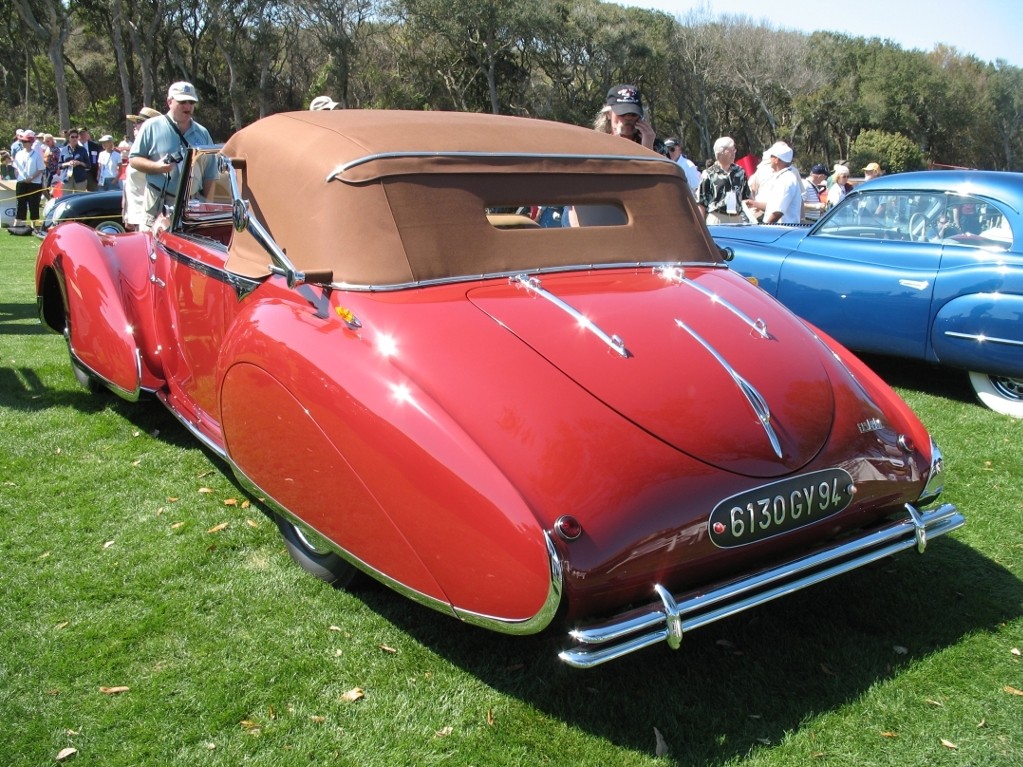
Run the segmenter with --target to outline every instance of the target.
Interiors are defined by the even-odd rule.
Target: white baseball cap
[[[322,95],[313,99],[308,108],[313,111],[323,111],[336,109],[340,105],[329,97],[330,96]]]
[[[195,103],[199,100],[194,85],[188,82],[180,81],[172,84],[168,90],[168,98],[180,102],[190,101]]]

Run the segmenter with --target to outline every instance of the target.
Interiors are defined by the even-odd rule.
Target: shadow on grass
[[[923,554],[906,553],[689,634],[678,651],[657,646],[588,671],[570,669],[555,658],[564,638],[563,629],[537,637],[509,637],[478,630],[411,604],[375,584],[356,591],[365,603],[442,657],[504,693],[524,701],[552,717],[618,745],[653,755],[655,726],[667,743],[671,763],[712,766],[740,757],[760,745],[776,744],[816,714],[836,709],[920,659],[950,647],[977,631],[990,631],[1023,615],[1023,583],[1008,571],[954,539],[938,539]]]
[[[947,399],[975,405],[982,407],[977,401],[966,371],[930,364],[925,362],[878,355],[860,354],[861,359],[890,386],[909,389]]]
[[[93,395],[81,388],[55,388],[47,385],[40,375],[40,370],[34,367],[22,366],[16,367],[0,366],[0,406],[7,408],[30,411],[40,411],[54,408],[69,407],[84,413],[93,413],[105,409],[110,403],[113,395],[107,396],[104,391]],[[68,362],[66,369],[68,377],[72,377],[71,368]]]
[[[0,335],[39,335],[51,332],[38,321],[37,309],[35,304],[23,303],[0,303]]]
[[[13,410],[42,411],[51,409],[70,408],[84,414],[92,414],[108,410],[112,410],[141,430],[150,433],[159,432],[161,441],[176,447],[192,448],[199,447],[200,443],[182,427],[166,408],[151,396],[145,395],[137,402],[129,402],[102,388],[92,392],[69,382],[68,387],[55,388],[46,385],[35,368],[0,366],[0,407]],[[70,380],[73,376],[69,363],[62,363]],[[217,462],[226,474],[231,477],[230,469],[224,464]]]

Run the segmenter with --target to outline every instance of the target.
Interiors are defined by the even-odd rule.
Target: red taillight
[[[582,527],[578,520],[570,515],[563,515],[555,522],[554,527],[556,533],[565,541],[572,541],[578,539],[583,533]]]

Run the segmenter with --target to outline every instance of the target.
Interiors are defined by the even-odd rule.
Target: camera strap
[[[173,119],[168,114],[164,114],[165,117],[179,138],[181,143],[185,149],[191,148],[189,143],[182,132],[178,127]]]

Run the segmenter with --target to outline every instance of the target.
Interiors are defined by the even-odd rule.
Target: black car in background
[[[125,229],[122,219],[122,192],[118,190],[70,194],[49,200],[44,209],[42,225],[39,232],[41,236],[58,224],[68,221],[78,221],[105,233],[123,233]]]

